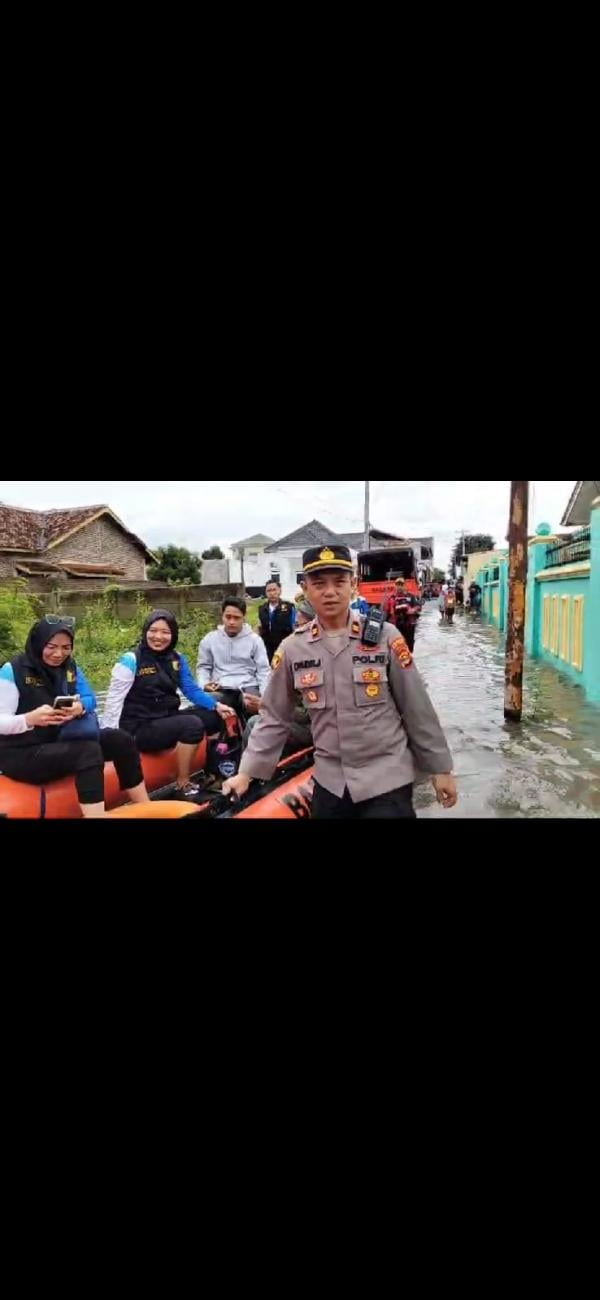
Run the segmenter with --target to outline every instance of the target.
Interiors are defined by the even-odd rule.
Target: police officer
[[[270,663],[283,640],[287,638],[294,630],[296,619],[296,612],[293,604],[281,601],[281,585],[274,579],[266,587],[267,603],[262,605],[259,609],[259,633],[264,641]]]
[[[315,747],[316,774],[312,817],[319,819],[390,819],[415,817],[412,796],[416,768],[431,775],[439,802],[446,808],[454,807],[458,798],[450,753],[435,711],[403,637],[393,625],[384,623],[379,645],[365,646],[362,639],[367,619],[351,611],[353,565],[349,549],[343,546],[311,548],[303,556],[308,598],[316,612],[316,618],[298,630],[281,645],[273,660],[273,674],[263,698],[260,717],[242,762],[239,775],[223,785],[223,794],[245,795],[252,779],[267,780],[273,775],[295,706],[295,691],[300,690],[310,719]]]

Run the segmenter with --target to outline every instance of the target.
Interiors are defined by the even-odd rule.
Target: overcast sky
[[[32,508],[56,508],[77,505],[106,504],[151,547],[173,542],[200,551],[217,542],[225,549],[233,543],[259,531],[276,539],[315,518],[336,531],[359,531],[363,525],[364,481],[275,481],[0,481],[0,501]],[[509,481],[372,481],[371,521],[374,526],[402,536],[435,536],[437,564],[445,568],[457,531],[491,532],[502,546],[508,529]],[[531,528],[545,520],[557,529],[576,481],[533,482]]]

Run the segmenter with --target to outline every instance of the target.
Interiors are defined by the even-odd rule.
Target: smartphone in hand
[[[71,709],[75,704],[80,702],[80,695],[73,695],[71,696],[56,697],[53,706],[55,710],[67,709]]]

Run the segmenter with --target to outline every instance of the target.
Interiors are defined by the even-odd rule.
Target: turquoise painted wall
[[[590,577],[581,576],[537,580],[546,567],[547,547],[551,542],[550,529],[544,526],[544,534],[533,539],[529,547],[528,583],[526,617],[526,650],[529,655],[541,658],[584,688],[589,698],[600,703],[600,503],[591,510],[592,549]],[[500,561],[498,579],[494,579],[494,568],[489,566],[481,570],[476,579],[482,588],[482,617],[503,632],[507,629],[509,566],[507,558]],[[544,647],[544,600],[546,596],[557,596],[560,614],[558,654]],[[575,632],[573,602],[576,597],[584,597],[583,671],[573,665]],[[563,643],[562,630],[566,608],[569,616],[568,647]],[[494,616],[494,591],[499,593],[499,614]],[[563,597],[569,600],[568,608],[562,603]]]
[[[537,582],[539,611],[539,625],[536,641],[538,645],[536,656],[563,672],[580,685],[585,685],[587,658],[584,648],[584,672],[580,671],[572,662],[574,651],[574,624],[572,603],[574,597],[579,596],[585,598],[585,614],[588,609],[590,581],[584,577],[557,581],[553,580]],[[544,611],[544,598],[552,600],[555,596],[558,600],[559,617],[557,653],[543,647]],[[562,640],[562,618],[564,617],[563,598],[568,598],[571,604],[568,612],[569,630],[566,649],[566,660],[562,656],[563,647]]]
[[[591,522],[592,538],[591,572],[589,597],[586,603],[586,618],[584,634],[585,656],[585,666],[584,677],[587,694],[593,701],[600,702],[600,503],[592,508]]]
[[[476,580],[482,588],[482,616],[501,631],[506,631],[506,626],[508,603],[508,559],[502,559],[500,563],[479,571]],[[500,575],[496,579],[495,574],[498,569]],[[495,599],[495,593],[498,597],[497,603]]]

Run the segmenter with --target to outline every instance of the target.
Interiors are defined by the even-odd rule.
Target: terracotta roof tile
[[[6,505],[0,502],[0,550],[17,551],[43,555],[49,546],[70,534],[79,527],[110,508],[104,505],[42,511],[38,511]],[[126,535],[142,549],[146,551],[147,556],[153,560],[157,559],[141,539],[129,531],[119,519],[118,523]],[[112,519],[117,518],[110,512]]]
[[[106,507],[100,506],[48,511],[44,512],[9,506],[0,503],[0,549],[21,550],[41,554],[50,543],[65,535],[92,518]]]

